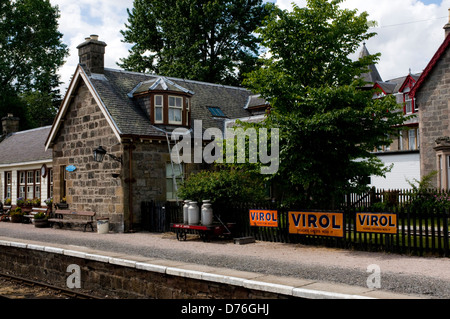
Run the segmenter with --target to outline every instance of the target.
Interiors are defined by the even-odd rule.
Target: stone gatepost
[[[435,140],[436,146],[433,148],[436,152],[436,160],[437,174],[438,172],[437,179],[437,185],[438,189],[449,189],[450,183],[449,178],[450,180],[450,137],[441,137]]]

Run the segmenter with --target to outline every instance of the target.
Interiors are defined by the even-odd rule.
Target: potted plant
[[[20,198],[17,198],[16,202],[17,206],[21,207],[25,205],[25,201],[23,197],[18,197]]]
[[[41,212],[34,214],[34,224],[36,228],[43,228],[48,227],[49,223],[48,224],[48,219],[46,214],[42,212]]]
[[[11,204],[11,198],[6,198],[4,202],[4,205],[10,206]]]
[[[21,223],[23,220],[23,213],[21,208],[20,207],[16,207],[13,211],[10,212],[10,218],[11,222],[16,223]]]
[[[33,205],[33,199],[28,199],[24,201],[26,202],[25,203],[24,206],[28,207],[32,207]]]
[[[35,207],[41,207],[41,202],[40,198],[34,198],[32,201],[32,206]]]
[[[45,200],[44,203],[45,203],[47,207],[49,212],[51,212],[52,208],[53,200],[52,198],[49,198]]]

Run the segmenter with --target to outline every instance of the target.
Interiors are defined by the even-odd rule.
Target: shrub
[[[191,175],[178,190],[178,195],[184,199],[189,199],[201,203],[202,200],[211,200],[211,203],[217,205],[221,204],[260,201],[264,199],[265,195],[265,188],[264,183],[261,177],[253,175],[244,171],[234,169],[230,170],[226,169],[211,171],[202,171]]]
[[[34,219],[41,220],[46,218],[47,217],[45,213],[41,212],[39,212],[34,215]]]
[[[25,214],[21,211],[23,210],[19,207],[16,207],[15,209],[10,212],[10,216],[22,216]]]

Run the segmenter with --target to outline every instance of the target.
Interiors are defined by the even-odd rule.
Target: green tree
[[[271,55],[263,60],[263,67],[249,74],[244,83],[269,101],[271,106],[270,114],[262,125],[280,128],[280,169],[272,178],[280,183],[284,199],[288,203],[293,202],[306,208],[326,208],[335,206],[340,196],[347,191],[359,189],[365,185],[368,175],[385,175],[387,169],[372,153],[375,149],[391,143],[391,136],[398,134],[396,126],[403,123],[404,117],[393,97],[373,100],[373,92],[361,89],[364,83],[357,77],[367,70],[369,65],[376,62],[380,55],[374,55],[353,62],[348,56],[357,50],[361,43],[375,35],[368,32],[368,16],[366,12],[359,14],[356,10],[340,9],[339,4],[343,1],[307,0],[307,7],[301,8],[294,5],[292,11],[276,9],[257,31]]]
[[[232,203],[255,202],[263,200],[266,194],[265,184],[260,176],[256,176],[244,170],[236,169],[230,169],[219,165],[217,170],[203,171],[191,174],[178,191],[178,195],[182,198],[196,201],[200,203],[204,200],[208,199],[215,205],[222,205]]]
[[[45,109],[42,113],[49,116],[44,123],[51,123],[56,112],[60,99],[60,94],[57,88],[60,83],[57,73],[58,68],[63,65],[65,57],[69,54],[66,45],[61,42],[62,35],[58,30],[59,7],[52,6],[48,0],[20,0],[12,1],[0,0],[0,43],[0,118],[8,113],[12,113],[24,120],[21,123],[23,128],[32,127],[37,123],[27,121],[40,111],[33,114],[28,113],[29,109],[37,108],[29,103],[39,100],[38,105],[42,105]],[[47,114],[50,108],[51,113]]]
[[[257,64],[259,52],[259,45],[253,31],[261,25],[262,20],[272,9],[273,5],[263,5],[261,0],[231,0],[227,1],[211,0],[135,0],[133,9],[128,11],[129,16],[125,31],[120,31],[124,37],[123,42],[133,44],[129,56],[121,60],[120,66],[127,70],[141,72],[153,72],[161,75],[178,77],[223,84],[240,85],[242,80],[242,74],[251,71]]]

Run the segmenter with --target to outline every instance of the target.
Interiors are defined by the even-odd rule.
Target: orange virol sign
[[[249,212],[250,222],[250,226],[271,227],[278,227],[278,212],[275,210],[250,210]]]
[[[359,232],[367,232],[380,233],[397,234],[397,214],[381,213],[356,213],[356,230]]]
[[[289,233],[293,234],[310,235],[337,237],[344,237],[344,219],[342,213],[314,212],[289,212]]]

